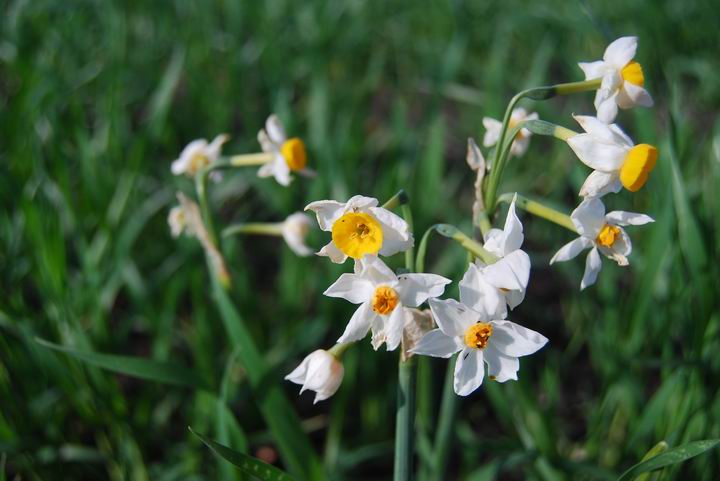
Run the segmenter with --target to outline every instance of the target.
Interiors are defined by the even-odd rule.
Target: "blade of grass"
[[[691,442],[668,450],[656,456],[641,462],[631,467],[620,476],[616,481],[628,481],[633,479],[639,475],[645,473],[688,460],[720,445],[720,439],[711,439]]]

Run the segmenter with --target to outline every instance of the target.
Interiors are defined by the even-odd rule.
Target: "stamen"
[[[399,302],[399,297],[396,291],[392,288],[386,285],[382,285],[377,287],[374,293],[372,301],[372,309],[379,314],[386,315],[392,312]]]
[[[332,231],[332,238],[335,245],[345,254],[355,259],[361,258],[367,254],[377,254],[382,246],[383,238],[383,234],[381,226],[377,220],[369,214],[360,212],[351,212],[342,216],[333,224]]]
[[[492,324],[488,323],[478,322],[467,329],[464,336],[464,341],[467,347],[481,349],[485,348],[493,332]]]
[[[621,230],[619,227],[608,224],[606,224],[601,230],[596,239],[597,244],[604,247],[610,248],[615,242],[617,238],[621,235]]]

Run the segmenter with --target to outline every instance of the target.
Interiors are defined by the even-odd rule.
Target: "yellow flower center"
[[[614,243],[621,232],[620,228],[612,225],[606,224],[601,230],[596,239],[597,244],[604,247],[610,248]]]
[[[382,285],[377,287],[373,295],[372,302],[372,309],[379,314],[386,315],[392,312],[398,304],[399,297],[396,291],[388,286]]]
[[[481,349],[485,348],[493,331],[492,325],[489,323],[478,322],[467,329],[464,335],[464,341],[467,347]]]
[[[188,170],[189,173],[193,175],[195,174],[211,162],[205,154],[201,153],[195,153],[191,158]]]
[[[382,229],[378,221],[371,214],[351,212],[344,215],[337,220],[332,227],[332,239],[335,245],[345,254],[355,259],[361,258],[367,254],[377,254],[382,245],[383,239],[383,234]]]
[[[305,146],[302,140],[298,138],[291,138],[284,143],[281,147],[281,152],[289,168],[294,171],[301,170],[305,168],[307,160]]]
[[[639,144],[634,147],[628,152],[623,165],[620,171],[620,180],[623,186],[628,190],[632,192],[638,191],[646,182],[650,173],[655,166],[657,158],[657,148],[648,144]]]
[[[630,61],[621,71],[621,75],[624,80],[628,82],[641,87],[644,86],[644,77],[642,68],[640,64],[635,61]]]

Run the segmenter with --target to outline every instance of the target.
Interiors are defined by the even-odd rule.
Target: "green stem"
[[[283,223],[244,223],[239,224],[233,224],[222,230],[222,237],[228,237],[239,234],[263,235],[276,236],[282,236],[282,231]]]
[[[570,216],[536,201],[531,200],[525,197],[512,193],[505,193],[498,198],[497,202],[511,203],[516,195],[516,206],[536,216],[543,218],[577,233],[576,228]]]
[[[272,153],[264,153],[243,154],[231,156],[228,161],[229,165],[234,167],[255,166],[262,165],[269,162],[273,160],[274,154]]]
[[[504,167],[504,161],[503,157],[507,157],[507,151],[510,149],[505,149],[505,140],[513,109],[522,98],[529,98],[535,100],[545,100],[553,97],[557,95],[566,95],[581,92],[595,90],[599,88],[601,84],[601,79],[593,79],[593,80],[560,84],[550,86],[538,87],[525,90],[518,93],[510,100],[505,112],[501,129],[497,144],[485,198],[485,204],[489,210],[491,216],[494,210],[497,191]],[[509,139],[514,139],[514,136]]]
[[[434,455],[433,463],[430,481],[443,481],[445,476],[455,423],[455,419],[459,403],[459,398],[454,391],[454,362],[449,362],[446,372],[438,423],[435,440],[433,447]]]
[[[208,178],[210,173],[214,166],[211,164],[197,172],[195,179],[196,192],[204,224],[211,242],[215,245],[217,245],[217,238],[209,205],[207,195]]]
[[[412,481],[414,477],[413,468],[415,399],[417,367],[414,357],[410,357],[408,361],[404,362],[400,361],[398,368],[398,379],[396,421],[395,446],[394,481]]]

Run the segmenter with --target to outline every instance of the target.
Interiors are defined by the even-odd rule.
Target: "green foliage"
[[[550,344],[535,357],[523,359],[519,382],[492,384],[457,402],[459,417],[449,438],[446,479],[613,480],[663,438],[672,446],[720,437],[720,309],[716,279],[720,278],[720,145],[717,7],[709,1],[542,2],[516,1],[389,2],[268,0],[259,2],[107,2],[5,1],[0,18],[0,448],[8,456],[1,477],[61,480],[237,480],[244,475],[210,454],[184,426],[190,426],[223,444],[291,471],[267,417],[288,415],[261,407],[239,343],[214,303],[202,252],[194,239],[171,239],[165,219],[177,189],[192,194],[192,180],[171,176],[169,164],[190,140],[230,132],[226,153],[257,152],[256,134],[270,111],[279,113],[290,133],[304,138],[316,180],[297,179],[288,190],[256,176],[253,169],[229,173],[209,191],[216,224],[278,221],[313,200],[365,193],[385,200],[404,187],[413,210],[417,243],[427,227],[443,221],[469,234],[474,176],[464,161],[468,135],[482,140],[482,116],[500,117],[513,94],[527,87],[582,79],[575,62],[599,59],[608,40],[627,33],[640,35],[638,56],[657,107],[621,112],[618,121],[635,140],[659,145],[660,157],[648,184],[638,194],[613,196],[608,208],[646,212],[658,221],[647,228],[628,229],[635,245],[628,269],[605,264],[597,286],[579,293],[583,259],[548,268],[549,258],[573,233],[522,213],[533,270],[526,299],[511,318],[550,337]],[[352,305],[321,297],[324,289],[351,266],[334,266],[324,259],[295,257],[279,240],[244,237],[223,240],[233,281],[231,297],[270,379],[279,380],[313,349],[332,346],[352,312]],[[367,342],[346,353],[346,379],[333,399],[315,405],[291,383],[278,385],[300,415],[301,424],[332,480],[379,479],[392,472],[396,355],[373,351]],[[536,135],[526,157],[510,160],[499,193],[518,191],[568,212],[588,171],[560,141]],[[38,345],[36,337],[82,353],[115,353],[174,366],[219,390],[192,390],[121,376]],[[429,419],[416,433],[418,457],[431,465],[436,456],[427,434],[434,432],[447,362],[435,359],[420,363],[418,409]],[[549,121],[575,130],[570,113],[592,113],[592,93],[521,103]],[[453,242],[435,236],[429,241],[424,270],[459,279],[467,254]],[[661,479],[714,480],[720,468],[715,452],[664,468]],[[314,232],[313,246],[324,245],[327,235]]]

